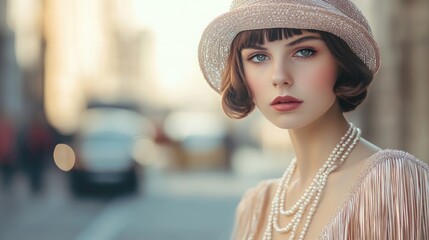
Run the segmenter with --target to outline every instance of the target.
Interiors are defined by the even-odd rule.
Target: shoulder
[[[246,192],[243,196],[243,198],[254,195],[259,195],[264,194],[270,191],[273,186],[277,183],[279,179],[267,179],[269,180],[264,180],[260,182],[255,186],[246,191]]]
[[[361,175],[357,185],[356,191],[361,192],[358,195],[364,199],[373,198],[372,201],[381,201],[380,204],[392,204],[404,206],[403,201],[408,202],[425,201],[419,197],[425,198],[429,197],[429,169],[428,165],[411,154],[403,151],[389,149],[382,150],[367,159],[367,166]]]
[[[394,191],[403,194],[407,191],[429,192],[429,190],[422,188],[423,184],[425,186],[429,184],[429,169],[428,165],[411,154],[400,150],[386,149],[387,150],[382,150],[374,154],[366,160],[365,166],[358,180],[359,180],[357,184],[361,187],[366,184],[367,186],[378,186],[378,188],[369,188],[375,190],[374,195],[382,194],[384,190],[389,192]]]
[[[270,180],[265,180],[260,182],[255,186],[247,190],[241,199],[241,200],[237,208],[237,214],[239,214],[248,211],[250,208],[255,209],[254,207],[262,204],[266,201],[268,201],[271,194],[272,189],[274,189],[276,184],[278,181],[278,179],[268,179]]]
[[[255,186],[246,191],[236,209],[235,217],[235,221],[233,235],[233,239],[248,239],[248,238],[252,239],[259,225],[260,219],[264,212],[266,207],[270,205],[269,202],[271,193],[275,187],[275,186],[279,179],[271,179],[269,180],[265,180],[261,182]]]
[[[346,239],[424,239],[421,237],[429,231],[429,189],[429,170],[428,165],[407,152],[389,149],[379,151],[366,159],[364,170],[344,203],[324,232],[324,236],[329,240],[333,236],[341,236]]]
[[[384,172],[387,174],[393,170],[399,173],[406,172],[412,170],[417,170],[416,174],[417,173],[424,174],[429,174],[429,169],[428,164],[420,160],[413,155],[407,152],[399,150],[390,149],[386,149],[378,152],[374,154],[367,159],[367,166],[364,171],[365,175],[372,173],[370,172],[378,171],[382,173]]]
[[[399,236],[410,236],[406,239],[422,239],[420,234],[429,230],[429,203],[427,200],[429,197],[429,169],[428,165],[411,154],[403,151],[387,149],[389,150],[383,150],[375,154],[371,162],[372,166],[366,178],[363,182],[363,187],[361,191],[361,196],[365,203],[373,203],[373,208],[369,210],[376,214],[372,216],[373,220],[379,223],[385,221],[396,227],[390,230]],[[415,227],[411,228],[406,227],[408,224]],[[383,216],[381,220],[380,216]]]

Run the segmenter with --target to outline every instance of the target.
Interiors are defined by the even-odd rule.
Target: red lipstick
[[[303,101],[299,99],[295,98],[291,96],[280,96],[278,97],[277,97],[271,102],[271,106],[276,110],[280,112],[285,112],[294,110],[298,108]]]

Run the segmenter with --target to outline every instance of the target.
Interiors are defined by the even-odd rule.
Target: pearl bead
[[[360,129],[356,128],[350,123],[349,129],[339,142],[335,147],[327,160],[318,171],[317,173],[304,193],[293,206],[285,210],[286,200],[286,194],[288,187],[296,166],[296,159],[293,160],[280,179],[278,183],[275,195],[271,203],[271,207],[265,231],[263,235],[263,240],[271,240],[273,228],[278,233],[291,233],[288,239],[292,240],[295,238],[298,226],[301,222],[310,203],[311,205],[306,216],[306,220],[299,235],[298,239],[304,239],[306,233],[311,223],[314,214],[317,209],[323,191],[326,185],[329,174],[336,170],[348,156],[360,139]],[[279,226],[279,218],[281,215],[292,216],[292,220],[283,227]]]

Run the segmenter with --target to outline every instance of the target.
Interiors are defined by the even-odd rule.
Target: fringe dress
[[[418,240],[429,239],[429,168],[427,164],[419,160],[410,154],[402,151],[388,149],[379,151],[368,158],[365,166],[343,202],[319,236],[318,240],[341,240],[346,239],[355,240],[359,239]],[[267,215],[271,204],[269,188],[277,184],[278,180],[266,180],[246,192],[236,210],[236,220],[232,240],[255,240],[255,232],[263,232],[265,228],[259,220],[262,216]]]

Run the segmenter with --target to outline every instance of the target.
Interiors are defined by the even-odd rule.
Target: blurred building
[[[15,34],[9,26],[8,24],[6,0],[0,0],[0,110],[0,114],[6,114],[12,116],[18,117],[21,112],[22,114],[23,102],[23,97],[22,84],[23,84],[21,72],[17,63],[15,52]]]
[[[150,9],[149,1],[137,0],[0,0],[0,108],[13,115],[17,122],[24,121],[38,109],[45,111],[50,124],[64,134],[72,132],[87,101],[94,98],[125,98],[163,108],[166,101],[182,106],[197,98],[204,102],[194,105],[207,110],[219,111],[219,102],[207,103],[208,99],[218,101],[217,95],[210,90],[210,99],[204,91],[193,91],[193,85],[205,84],[197,68],[185,78],[193,79],[187,84],[176,84],[185,77],[176,75],[175,68],[161,69],[154,65],[157,54],[154,50],[159,41],[152,31],[142,25],[136,9],[141,8]],[[384,148],[399,148],[410,152],[425,161],[429,161],[429,96],[426,92],[429,88],[429,14],[429,0],[355,0],[357,4],[368,17],[382,52],[382,66],[374,81],[367,101],[350,117],[363,129],[364,136]],[[193,19],[187,21],[187,27],[175,32],[175,18],[167,14],[158,19],[164,19],[163,26],[168,37],[174,37],[178,47],[182,46],[179,40],[189,41],[183,37],[189,35],[199,38],[194,29],[186,32],[194,21],[200,29],[204,24]],[[188,54],[172,57],[171,62],[179,62],[186,58],[196,58],[196,52],[180,50]],[[160,88],[157,81],[166,74],[172,78],[168,82],[174,89]],[[264,138],[271,143],[263,142],[261,146],[269,145],[276,146],[272,138]],[[175,9],[183,18],[188,15]],[[177,32],[181,33],[181,37],[176,37]],[[194,9],[183,8],[190,11]]]
[[[45,36],[48,43],[46,51],[46,88],[45,103],[48,117],[53,125],[65,133],[70,133],[76,128],[80,112],[84,109],[87,102],[94,99],[116,101],[125,101],[141,103],[146,102],[151,92],[152,58],[153,39],[151,33],[133,21],[134,17],[133,9],[135,1],[105,1],[101,0],[81,1],[65,1],[45,0],[44,5],[44,16]]]
[[[382,147],[397,148],[411,152],[424,161],[429,162],[429,96],[427,92],[429,88],[429,27],[429,1],[425,0],[375,0],[371,1],[355,1],[359,4],[364,5],[369,15],[374,34],[380,46],[382,55],[381,68],[373,84],[367,101],[359,113],[363,123],[364,135]]]

